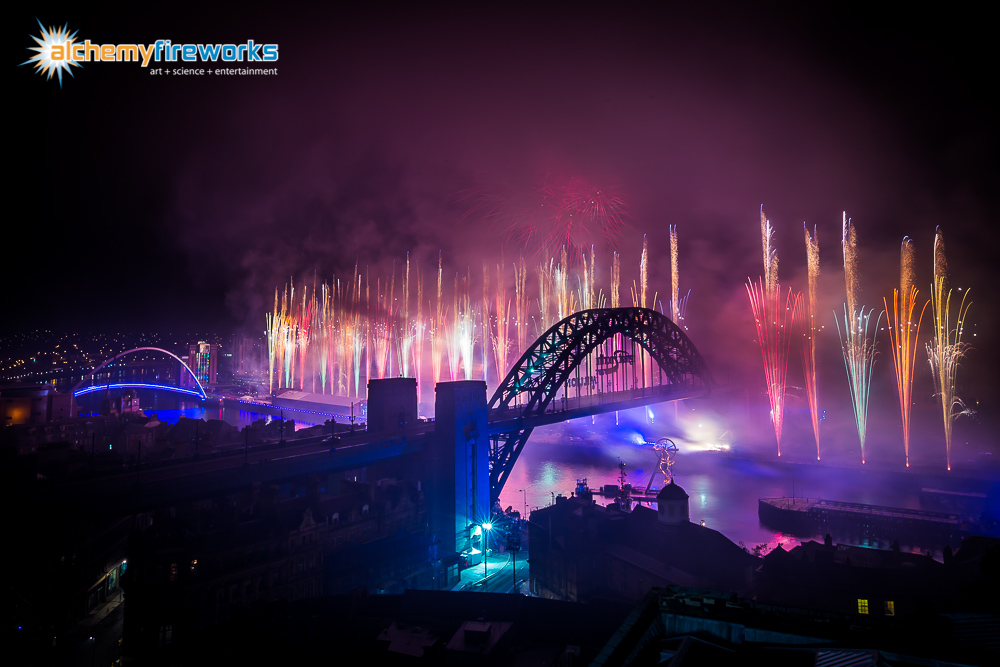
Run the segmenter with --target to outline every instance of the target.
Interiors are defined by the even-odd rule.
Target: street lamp
[[[492,522],[486,522],[482,524],[483,531],[483,545],[484,567],[484,582],[487,577],[487,571],[488,567],[487,563],[488,549],[488,540],[489,532],[492,528]]]

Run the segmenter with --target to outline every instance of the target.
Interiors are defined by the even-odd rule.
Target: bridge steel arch
[[[196,375],[190,368],[181,358],[169,351],[161,348],[145,346],[147,347],[139,347],[124,351],[109,359],[93,369],[78,383],[73,388],[74,395],[88,380],[92,380],[95,374],[106,366],[112,363],[124,355],[140,351],[154,351],[163,353],[172,357],[180,363],[183,369],[187,371],[195,381],[200,396],[203,400],[208,397],[205,389],[198,379]]]
[[[661,386],[671,390],[659,392],[667,401],[709,394],[714,381],[701,355],[683,331],[664,315],[647,308],[586,309],[573,314],[554,325],[529,347],[509,372],[488,403],[491,421],[504,419],[507,414],[516,415],[515,426],[490,437],[490,482],[491,504],[495,504],[533,428],[523,422],[543,416],[562,387],[596,348],[619,335],[641,346],[660,369]]]

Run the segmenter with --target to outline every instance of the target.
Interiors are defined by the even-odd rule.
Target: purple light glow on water
[[[997,482],[996,470],[975,475],[978,479],[959,478],[936,472],[919,472],[838,464],[832,457],[819,462],[805,458],[798,462],[781,460],[734,445],[731,450],[709,448],[691,436],[700,422],[707,429],[707,421],[692,419],[686,428],[668,419],[648,425],[633,422],[622,412],[621,426],[614,426],[614,416],[563,423],[535,430],[515,465],[499,500],[503,508],[510,506],[520,512],[550,505],[554,495],[570,496],[578,479],[586,478],[592,491],[607,485],[617,485],[619,459],[626,465],[627,481],[637,489],[644,490],[653,472],[653,488],[661,488],[662,478],[652,446],[639,443],[665,436],[675,440],[680,450],[675,458],[674,479],[690,496],[690,518],[720,532],[736,543],[743,542],[749,547],[765,542],[770,549],[782,542],[788,549],[800,541],[759,524],[756,501],[761,498],[791,496],[817,498],[920,510],[920,488],[953,489],[985,493]],[[594,496],[599,504],[608,504],[612,499]]]
[[[529,511],[552,503],[553,494],[568,496],[575,488],[576,480],[586,478],[590,487],[596,490],[606,485],[618,485],[618,458],[626,464],[627,482],[643,490],[654,472],[653,487],[658,489],[663,483],[652,447],[637,445],[630,441],[572,435],[573,428],[562,424],[536,430],[511,473],[500,499],[502,508],[510,506],[523,513],[526,499]],[[704,520],[707,526],[720,531],[735,542],[742,541],[748,545],[794,541],[759,525],[757,517],[757,498],[791,495],[791,481],[788,474],[769,464],[733,458],[723,453],[706,451],[677,455],[674,469],[675,479],[690,495],[690,520],[697,522]],[[598,503],[607,505],[612,499],[595,496]],[[796,487],[797,494],[807,490]]]

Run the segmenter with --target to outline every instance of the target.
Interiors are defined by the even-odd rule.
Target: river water
[[[673,467],[674,480],[689,494],[690,519],[721,532],[735,542],[752,547],[759,544],[795,546],[798,540],[760,525],[757,512],[758,498],[798,496],[921,510],[919,494],[922,488],[988,493],[1000,485],[1000,471],[991,460],[973,470],[969,461],[965,473],[883,467],[833,460],[818,462],[804,457],[795,463],[770,453],[728,449],[722,444],[672,436],[679,448]],[[536,428],[515,465],[500,497],[502,507],[523,511],[551,504],[558,493],[569,497],[579,479],[585,479],[592,490],[618,483],[619,463],[624,463],[628,481],[635,488],[645,489],[654,470],[653,488],[661,488],[663,481],[658,458],[651,445],[644,443],[672,430],[668,424],[658,427],[622,413],[619,425],[612,415]],[[601,505],[612,500],[594,496]]]

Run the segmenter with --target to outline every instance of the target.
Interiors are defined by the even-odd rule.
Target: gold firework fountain
[[[907,468],[909,464],[910,429],[912,401],[912,383],[917,351],[918,338],[923,316],[929,301],[924,303],[919,316],[914,324],[914,314],[918,292],[913,283],[914,250],[910,238],[904,237],[901,247],[900,276],[900,288],[893,291],[893,309],[889,309],[887,302],[884,298],[885,309],[888,314],[888,328],[901,414],[905,461]]]
[[[643,308],[647,307],[648,270],[648,258],[647,239],[644,234],[643,243],[643,247],[640,265],[640,275],[641,299],[638,305]]]
[[[962,342],[963,327],[971,302],[967,302],[968,290],[963,296],[958,309],[956,326],[952,329],[950,315],[951,289],[946,289],[947,266],[942,235],[939,228],[936,234],[934,250],[934,279],[931,292],[932,324],[934,330],[932,342],[927,344],[927,352],[937,395],[941,406],[945,438],[947,470],[951,470],[952,427],[955,420],[960,416],[971,412],[956,394],[956,375],[961,360],[969,348],[968,344]]]

